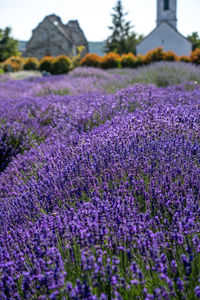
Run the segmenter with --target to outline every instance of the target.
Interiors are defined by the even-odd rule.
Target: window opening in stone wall
[[[164,10],[169,10],[169,0],[164,0]]]

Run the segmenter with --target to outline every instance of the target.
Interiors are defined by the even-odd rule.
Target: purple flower
[[[200,286],[196,286],[194,290],[195,293],[197,298],[200,299]]]

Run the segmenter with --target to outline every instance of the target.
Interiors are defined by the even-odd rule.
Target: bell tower
[[[177,0],[157,0],[157,26],[158,26],[163,22],[167,23],[171,26],[176,30],[177,22],[176,16],[177,4]]]

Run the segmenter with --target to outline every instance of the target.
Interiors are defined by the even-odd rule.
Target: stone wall
[[[66,26],[66,27],[70,34],[76,46],[80,46],[84,45],[85,48],[82,54],[82,56],[89,52],[89,48],[88,43],[86,39],[82,30],[81,29],[77,20],[70,20]]]
[[[84,54],[88,53],[88,43],[77,21],[69,22],[66,26],[62,23],[60,18],[54,15],[50,15],[45,18],[33,31],[32,37],[27,44],[26,53],[26,57],[36,57],[39,59],[47,55],[56,56],[63,54],[69,56],[73,55],[74,50],[76,46],[83,45],[85,46]]]

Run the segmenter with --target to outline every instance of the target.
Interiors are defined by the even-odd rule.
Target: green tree
[[[11,32],[11,28],[10,27],[6,27],[3,31],[3,29],[0,29],[0,62],[1,62],[12,56],[15,56],[19,55],[18,48],[18,42],[10,36]]]
[[[127,51],[123,53],[126,53],[131,52],[135,54],[136,56],[136,46],[139,42],[143,40],[144,36],[145,35],[140,34],[142,35],[136,36],[138,35],[134,32],[132,32],[125,40],[126,50]]]
[[[133,26],[132,26],[130,21],[126,21],[125,18],[127,14],[128,13],[124,13],[122,4],[121,0],[117,0],[117,2],[114,8],[113,9],[114,12],[111,14],[112,18],[112,26],[107,27],[112,31],[112,33],[108,38],[106,41],[105,50],[105,52],[109,52],[113,51],[118,53],[121,54],[131,52],[135,53],[135,47],[138,42],[138,38],[137,38],[135,33],[130,31]],[[140,36],[140,40],[141,38],[143,36]]]
[[[192,34],[187,36],[187,39],[192,42],[192,50],[195,50],[196,48],[200,48],[200,38],[197,32],[193,32]]]

